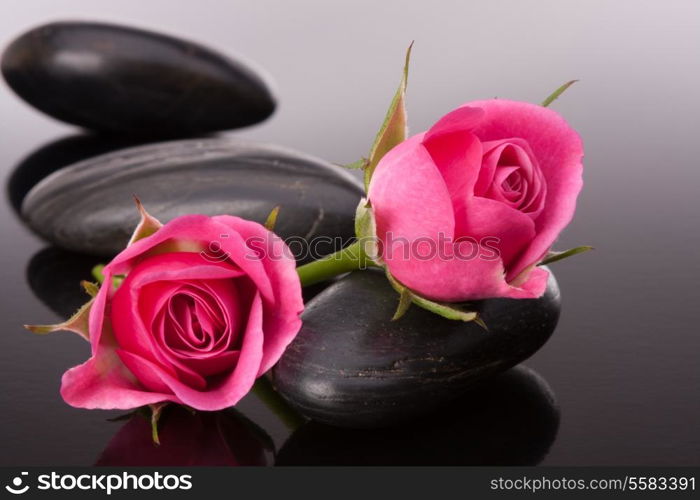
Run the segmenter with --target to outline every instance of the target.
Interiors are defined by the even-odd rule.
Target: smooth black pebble
[[[274,232],[285,239],[294,255],[303,262],[325,255],[351,241],[354,236],[354,212],[363,192],[362,184],[342,168],[305,154],[272,145],[220,138],[173,141],[122,150],[93,158],[64,168],[45,178],[28,193],[22,205],[22,216],[31,228],[53,244],[69,250],[96,255],[111,256],[123,250],[139,219],[132,196],[137,195],[150,213],[164,222],[184,214],[233,215],[263,223],[274,206],[281,206]]]
[[[559,424],[559,413],[554,394],[544,379],[533,371],[523,366],[517,366],[470,390],[433,416],[386,429],[344,429],[311,421],[296,430],[283,445],[277,456],[276,465],[422,465],[426,466],[477,465],[525,466],[540,464],[556,438]]]
[[[95,131],[154,137],[179,137],[235,128],[253,124],[266,119],[275,109],[276,101],[268,85],[262,77],[242,62],[231,59],[199,44],[170,36],[125,26],[91,22],[66,21],[46,24],[22,34],[9,45],[2,56],[2,73],[9,86],[26,102],[56,119]]]
[[[534,354],[550,337],[556,326],[560,310],[560,295],[556,281],[551,273],[546,293],[539,299],[490,299],[473,303],[488,327],[487,332],[477,324],[448,320],[414,306],[399,321],[390,321],[398,302],[398,296],[380,271],[364,270],[354,272],[330,285],[306,305],[301,330],[273,370],[273,385],[290,404],[306,417],[327,424],[355,428],[388,426],[433,412],[449,401],[460,396],[474,384],[512,367]]]
[[[9,176],[7,182],[7,193],[13,208],[18,213],[20,213],[22,201],[31,188],[44,178],[59,169],[74,163],[102,154],[121,149],[138,145],[140,143],[132,138],[128,138],[95,134],[78,134],[62,138],[43,145],[22,159]]]

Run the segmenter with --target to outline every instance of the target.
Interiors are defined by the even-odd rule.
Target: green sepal
[[[276,205],[271,211],[265,221],[264,226],[268,231],[274,231],[280,210],[280,205]]]
[[[152,440],[155,445],[160,445],[159,432],[158,427],[160,418],[162,414],[163,409],[167,406],[168,403],[157,403],[155,404],[148,405],[151,411],[150,421],[151,427]]]
[[[139,240],[150,236],[156,232],[162,227],[162,223],[157,219],[149,214],[145,209],[138,197],[134,196],[134,200],[141,217],[141,219],[135,229],[127,245],[127,247]]]
[[[483,321],[479,320],[479,316],[478,312],[464,309],[457,304],[448,303],[433,301],[421,297],[414,294],[413,303],[424,309],[451,320],[457,320],[467,322],[474,321],[485,328]]]
[[[366,191],[369,187],[369,184],[374,171],[377,165],[383,156],[394,147],[405,140],[407,136],[407,117],[405,103],[405,95],[406,91],[410,58],[413,42],[409,46],[406,53],[402,77],[398,88],[393,98],[382,125],[376,136],[368,158],[366,166],[364,169],[364,182]]]
[[[557,252],[549,252],[545,257],[538,265],[547,265],[557,261],[565,259],[578,254],[593,250],[593,246],[580,246],[565,251]]]
[[[43,335],[57,331],[71,331],[78,334],[89,341],[89,315],[93,302],[99,291],[99,284],[84,280],[79,283],[84,291],[91,297],[89,301],[81,306],[71,317],[64,322],[50,325],[23,325],[28,330],[37,334]]]
[[[89,341],[89,314],[95,298],[91,298],[88,302],[83,305],[67,320],[61,323],[49,325],[24,325],[24,328],[36,334],[43,335],[57,331],[71,331],[78,334],[85,339]]]
[[[152,235],[162,227],[162,223],[148,213],[142,204],[138,197],[134,196],[134,200],[138,211],[139,211],[141,218],[134,231],[127,245],[127,247],[142,239]],[[91,273],[92,275],[99,284],[103,284],[105,279],[103,271],[105,267],[104,263],[93,266]],[[124,275],[113,276],[113,284],[114,288],[120,286],[125,277]],[[87,293],[91,294],[93,289],[88,290],[85,285],[83,285]]]
[[[562,85],[558,88],[543,101],[541,105],[544,107],[547,107],[554,101],[559,97],[570,87],[579,80],[570,80]]]
[[[365,168],[368,164],[369,160],[366,158],[361,158],[361,159],[351,163],[343,165],[340,165],[344,168],[354,170],[360,170]]]
[[[92,298],[96,297],[99,291],[99,285],[98,283],[94,283],[86,280],[82,280],[80,284],[85,292]]]
[[[402,284],[387,271],[386,275],[393,288],[400,294],[399,307],[396,312],[393,319],[398,319],[405,313],[408,308],[405,303],[407,295],[413,304],[447,319],[468,322],[473,321],[487,330],[485,323],[481,319],[477,311],[473,311],[466,309],[466,304],[449,303],[434,301],[421,296]]]
[[[356,209],[355,220],[355,234],[365,256],[375,263],[381,265],[377,243],[376,230],[376,224],[371,206],[367,199],[361,198]]]
[[[392,318],[392,321],[395,321],[401,318],[408,310],[413,302],[413,293],[407,288],[403,288],[399,294],[399,303],[395,312]]]

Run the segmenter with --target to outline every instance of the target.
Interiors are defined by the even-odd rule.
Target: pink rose
[[[577,196],[582,186],[582,143],[576,132],[554,111],[528,103],[496,99],[468,103],[444,116],[428,131],[414,136],[395,147],[382,158],[371,179],[368,194],[375,220],[379,251],[390,273],[404,285],[428,298],[454,302],[496,297],[532,298],[541,296],[546,288],[548,272],[536,266],[547,253],[557,237],[573,216]]]
[[[68,404],[82,408],[127,409],[162,402],[174,402],[202,410],[217,410],[234,405],[250,390],[256,380],[276,363],[301,326],[299,315],[303,309],[300,283],[295,270],[295,260],[282,240],[259,224],[231,216],[186,215],[162,225],[142,211],[144,217],[131,244],[104,268],[105,281],[89,306],[88,339],[92,348],[92,357],[86,362],[67,371],[62,378],[61,394]],[[117,276],[126,276],[117,288],[107,285]],[[81,332],[75,321],[62,327]]]

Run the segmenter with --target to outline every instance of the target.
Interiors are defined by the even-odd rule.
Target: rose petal
[[[484,115],[484,111],[478,106],[472,106],[464,105],[446,114],[432,126],[426,134],[426,140],[428,141],[439,136],[459,132],[471,131],[478,126]]]
[[[151,370],[144,364],[139,362],[141,358],[129,352],[122,349],[116,349],[116,352],[122,362],[128,369],[138,380],[140,384],[150,391],[164,393],[172,393],[172,390]],[[188,385],[192,384],[193,380],[187,380]],[[201,388],[204,389],[206,382],[201,379],[204,384]]]
[[[500,256],[507,270],[511,262],[525,250],[535,236],[535,225],[532,219],[526,214],[500,201],[478,197],[473,197],[468,203],[461,218],[462,223],[460,227],[461,235],[473,237],[478,241],[488,237],[500,239],[497,245],[500,251]],[[506,276],[506,280],[510,281],[511,277]]]
[[[91,346],[92,357],[96,356],[97,352],[102,341],[101,337],[104,325],[105,313],[107,298],[114,294],[114,288],[110,285],[112,282],[112,272],[106,266],[103,270],[104,281],[95,298],[89,313],[88,323],[89,327],[89,338]]]
[[[432,258],[423,260],[398,258],[387,262],[388,268],[392,275],[405,285],[432,300],[458,302],[495,297],[516,298],[535,298],[542,295],[546,287],[546,278],[543,282],[541,273],[533,273],[520,287],[510,286],[505,280],[504,268],[501,259],[489,260],[478,258],[467,259],[456,257],[452,248],[443,248],[442,255],[437,254]],[[470,254],[471,244],[461,254],[466,256]]]
[[[401,237],[409,243],[420,238],[438,241],[439,236],[450,238],[454,235],[455,219],[450,194],[440,173],[427,150],[422,144],[423,136],[419,134],[398,145],[383,157],[373,175],[368,195],[376,221],[377,233],[386,252],[392,252],[392,242],[387,240],[387,232],[395,239]]]
[[[262,264],[253,250],[248,247],[242,237],[229,227],[219,222],[215,218],[202,215],[186,215],[174,219],[152,235],[136,242],[117,255],[103,270],[114,274],[127,274],[139,259],[160,253],[171,253],[185,247],[195,255],[200,255],[203,263],[218,263],[224,260],[232,262],[247,276],[255,282],[262,295],[272,300],[273,293],[269,279]],[[215,256],[211,256],[213,243],[222,253]],[[196,272],[189,275],[190,279],[197,279]],[[162,279],[178,279],[176,278],[158,278]],[[182,279],[187,279],[183,274]]]
[[[529,247],[512,267],[511,274],[515,275],[539,259],[545,254],[561,231],[570,221],[574,214],[577,196],[582,186],[582,170],[583,146],[579,136],[560,115],[550,109],[528,103],[497,99],[493,100],[471,102],[463,105],[469,107],[479,107],[485,110],[485,115],[473,132],[483,141],[488,141],[514,137],[521,138],[527,142],[538,162],[546,182],[547,192],[543,208],[536,220],[536,228],[537,234]]]
[[[286,348],[296,335],[301,327],[300,315],[304,308],[300,282],[296,269],[296,262],[290,250],[281,238],[257,223],[232,216],[223,215],[215,217],[217,221],[230,227],[241,235],[246,242],[256,242],[255,248],[274,289],[274,304],[265,299],[263,358],[257,375],[265,373],[277,362]]]
[[[242,272],[225,262],[210,263],[204,260],[198,254],[182,252],[158,255],[145,259],[135,266],[111,299],[111,321],[115,338],[122,349],[149,359],[154,362],[169,365],[150,330],[150,325],[145,325],[138,306],[140,290],[146,285],[159,281],[171,280],[180,281],[191,279],[229,279],[239,277]],[[156,235],[166,230],[168,226],[164,226]],[[139,244],[137,241],[131,248]]]
[[[430,154],[436,167],[440,172],[450,194],[455,212],[459,212],[463,207],[465,201],[472,196],[475,184],[478,178],[482,160],[482,150],[480,141],[471,131],[478,123],[484,114],[482,110],[478,108],[461,107],[442,117],[426,134],[422,142]]]
[[[136,408],[142,406],[166,401],[179,402],[177,398],[171,394],[146,391],[143,387],[125,367],[113,350],[104,347],[98,350],[98,354],[82,364],[68,370],[62,377],[61,394],[66,403],[75,407],[91,409],[120,409],[124,410]]]
[[[128,361],[130,368],[146,380],[151,381],[157,379],[174,393],[176,399],[182,403],[196,409],[204,411],[216,411],[235,405],[242,397],[250,391],[255,381],[262,358],[263,336],[262,326],[263,320],[263,308],[261,296],[258,292],[253,301],[244,335],[238,362],[234,370],[222,378],[216,384],[208,386],[205,390],[200,391],[190,387],[171,375],[161,367],[144,358],[132,353],[124,352],[120,353],[121,358]]]
[[[237,362],[240,356],[240,351],[235,350],[218,353],[214,356],[204,357],[192,357],[182,360],[182,363],[200,375],[206,377],[231,370]]]

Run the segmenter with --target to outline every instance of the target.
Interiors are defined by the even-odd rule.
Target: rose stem
[[[359,242],[355,242],[347,247],[320,259],[303,265],[297,268],[297,272],[300,278],[302,286],[306,286],[321,282],[337,275],[346,273],[351,271],[368,267],[375,266],[374,262],[366,255]]]

